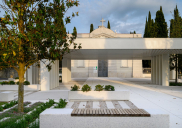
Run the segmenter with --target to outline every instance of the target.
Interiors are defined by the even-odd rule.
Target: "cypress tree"
[[[148,37],[147,36],[148,26],[147,28],[148,25],[147,18],[146,16],[146,21],[144,33],[144,37]]]
[[[173,38],[174,37],[173,32],[174,23],[174,19],[171,19],[170,22],[170,38]]]
[[[151,14],[149,10],[148,19],[148,29],[147,36],[150,37],[151,37],[151,24],[152,26]]]
[[[151,35],[151,31],[152,23],[151,14],[149,10],[148,18],[148,22],[146,17],[146,23],[145,28],[144,37],[153,37]]]
[[[110,29],[110,23],[108,19],[108,21],[107,28]]]
[[[174,10],[174,21],[173,19],[170,27],[172,27],[172,30],[169,32],[172,33],[171,37],[174,38],[180,38],[181,36],[181,29],[182,25],[181,22],[181,18],[179,14],[179,12],[177,6],[176,4],[176,8]]]
[[[90,34],[94,29],[93,24],[91,24],[90,27]]]
[[[77,30],[75,26],[73,29],[73,33],[76,34],[77,37]]]
[[[165,38],[168,37],[167,23],[165,22],[164,15],[162,11],[162,6],[160,6],[160,10],[156,12],[156,15],[155,22],[157,26],[157,37],[161,38]]]

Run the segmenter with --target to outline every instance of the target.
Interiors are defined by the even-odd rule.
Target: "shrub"
[[[30,85],[30,82],[28,81],[24,81],[24,85]]]
[[[65,108],[67,103],[65,99],[63,101],[62,97],[59,101],[60,102],[56,104],[59,104],[53,108]]]
[[[73,87],[71,85],[71,91],[77,91],[81,88],[75,84]]]
[[[90,86],[86,84],[84,85],[83,86],[81,90],[84,92],[86,91],[87,93],[87,91],[91,91],[91,86]]]
[[[3,107],[1,105],[0,107],[0,111],[3,111]]]
[[[24,81],[24,85],[30,85],[30,82],[28,81]],[[15,84],[19,85],[19,81]]]
[[[105,85],[105,90],[108,91],[115,91],[115,90],[114,86],[110,85]]]
[[[15,82],[13,81],[9,81],[10,86],[11,85],[15,85]]]
[[[6,81],[4,81],[0,84],[3,85],[8,85],[10,83]]]
[[[95,87],[95,91],[102,91],[104,88],[104,84],[103,86],[101,85],[96,85]]]
[[[19,79],[19,77],[15,77],[15,79]]]

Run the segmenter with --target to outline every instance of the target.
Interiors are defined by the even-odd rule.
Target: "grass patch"
[[[170,82],[170,86],[182,86],[182,83],[180,83]]]
[[[0,102],[0,106],[6,104],[8,102]]]

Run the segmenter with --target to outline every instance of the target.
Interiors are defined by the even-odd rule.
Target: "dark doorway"
[[[98,60],[98,77],[108,77],[108,60]]]

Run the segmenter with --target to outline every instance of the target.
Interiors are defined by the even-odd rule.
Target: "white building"
[[[71,77],[74,78],[96,77],[118,77],[125,78],[140,77],[138,78],[146,77],[144,73],[144,77],[143,75],[142,64],[142,60],[134,60],[130,59],[122,60],[104,60],[104,58],[102,58],[98,60],[71,60]],[[99,28],[91,32],[92,33],[77,34],[77,39],[96,39],[100,38],[104,39],[109,38],[116,38],[114,39],[123,38],[142,38],[142,34],[122,34],[114,32],[110,29],[107,28],[103,26],[99,26]],[[123,56],[123,54],[119,55],[122,56]],[[96,46],[100,44],[98,42],[98,44]],[[150,77],[150,73],[149,76],[147,77]]]
[[[99,26],[99,28],[95,30],[91,33],[85,34],[78,34],[77,38],[74,43],[81,43],[82,49],[74,51],[73,46],[70,47],[71,53],[64,56],[62,62],[62,82],[65,83],[70,82],[71,78],[80,77],[122,77],[120,78],[129,77],[144,77],[142,71],[142,60],[151,60],[151,82],[158,85],[169,86],[169,78],[170,74],[169,67],[169,54],[182,54],[182,38],[140,38],[143,36],[140,34],[120,34],[108,29],[103,26]],[[43,63],[41,63],[40,74],[40,80],[41,90],[44,91],[52,89],[59,86],[59,61],[55,61],[52,70],[49,72]],[[33,76],[37,73],[29,68],[27,78],[30,82],[34,80]]]

